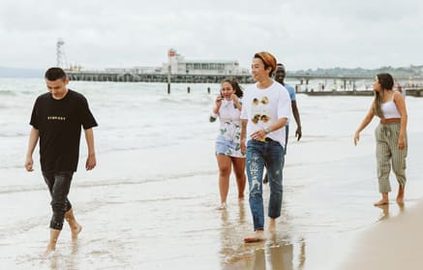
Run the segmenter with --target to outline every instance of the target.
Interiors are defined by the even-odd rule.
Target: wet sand
[[[402,269],[421,269],[423,264],[423,260],[422,256],[423,252],[423,235],[421,231],[423,227],[423,203],[420,204],[408,210],[404,211],[396,217],[388,219],[367,231],[357,239],[355,244],[352,247],[351,255],[340,269],[350,270],[359,269],[383,269],[387,270]],[[382,208],[388,213],[392,207],[400,207],[392,205],[387,205]]]
[[[298,162],[296,153],[329,149],[324,141],[317,147],[307,146],[307,139],[301,144],[292,143],[290,150],[291,155],[286,169],[282,215],[277,224],[278,230],[265,242],[245,245],[242,240],[245,235],[251,232],[252,225],[248,200],[238,202],[234,178],[231,182],[227,211],[215,211],[219,200],[218,196],[216,168],[209,165],[214,163],[212,149],[208,153],[197,157],[195,163],[188,155],[172,156],[156,150],[124,152],[101,156],[101,166],[93,173],[79,172],[75,175],[70,197],[77,218],[84,227],[79,240],[75,242],[70,241],[70,229],[65,225],[54,256],[46,261],[39,256],[46,246],[50,213],[48,194],[38,173],[31,175],[20,172],[14,172],[25,181],[40,181],[39,189],[27,190],[16,187],[7,193],[0,194],[2,221],[0,228],[0,262],[3,267],[22,269],[180,269],[237,269],[341,269],[336,267],[347,259],[356,240],[372,224],[385,222],[387,216],[384,210],[371,205],[377,195],[372,174],[372,156],[352,157],[341,160],[314,160],[307,154],[307,170]],[[423,189],[417,182],[411,182],[404,212],[411,205],[416,204]],[[174,152],[204,149],[204,142],[191,142],[191,149],[175,146],[166,150]],[[125,160],[147,160],[160,160],[160,164],[149,165],[142,163],[130,170],[131,164]],[[167,168],[167,177],[151,176],[161,165]],[[393,218],[403,212],[392,204],[389,215]],[[352,164],[362,167],[346,175],[345,171]],[[269,192],[267,185],[264,190],[266,205]],[[415,178],[416,170],[410,169],[411,178]],[[316,175],[309,172],[321,172]],[[349,192],[355,187],[355,192]]]

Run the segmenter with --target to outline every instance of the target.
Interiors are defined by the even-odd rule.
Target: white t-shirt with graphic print
[[[288,92],[280,83],[273,81],[272,85],[265,89],[259,89],[256,84],[250,86],[244,91],[243,104],[240,118],[248,120],[247,129],[247,140],[251,140],[251,134],[259,130],[266,128],[281,118],[287,118],[289,119],[291,111],[291,101]],[[284,127],[267,134],[267,137],[279,142],[283,146],[285,146],[285,127]]]

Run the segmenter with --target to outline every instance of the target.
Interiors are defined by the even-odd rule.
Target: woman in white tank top
[[[380,117],[380,123],[375,130],[376,144],[377,170],[379,185],[379,191],[382,195],[382,199],[374,203],[375,206],[389,204],[389,199],[388,194],[391,190],[389,179],[389,174],[392,167],[399,185],[398,193],[396,200],[398,204],[403,204],[404,200],[404,193],[406,181],[405,168],[406,170],[407,142],[407,136],[406,132],[407,124],[407,111],[404,97],[397,91],[392,91],[394,81],[391,75],[387,73],[382,73],[377,75],[374,85],[375,97],[370,109],[360,125],[357,129],[354,135],[354,142],[356,146],[360,138],[360,132],[370,123],[374,116]]]

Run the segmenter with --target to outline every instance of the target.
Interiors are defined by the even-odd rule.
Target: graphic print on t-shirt
[[[62,121],[66,121],[66,117],[62,116],[49,116],[48,115],[47,120],[53,120]]]
[[[268,112],[266,104],[267,105],[269,102],[269,98],[266,96],[264,96],[260,98],[255,97],[252,101],[252,104],[251,108],[252,112],[252,117],[251,121],[255,124],[256,124],[261,121],[261,122],[266,123],[271,119]]]

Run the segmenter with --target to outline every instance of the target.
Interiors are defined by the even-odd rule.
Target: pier
[[[338,90],[335,90],[331,91],[308,91],[300,92],[307,95],[312,96],[373,96],[375,91],[371,90],[356,90],[348,91]],[[406,92],[406,96],[421,97],[423,97],[423,88],[404,88]]]
[[[167,83],[169,74],[167,73],[124,73],[100,71],[80,71],[66,70],[70,80],[81,81],[101,81],[124,82],[150,82]],[[228,77],[236,78],[241,83],[247,84],[248,83],[253,83],[253,81],[250,74],[191,74],[170,74],[171,83],[219,83],[224,79]],[[323,76],[301,75],[291,75],[287,74],[287,80],[298,80],[300,85],[308,85],[311,80],[334,81],[340,81],[342,85],[347,86],[347,84],[354,84],[355,81],[362,80],[373,80],[374,76],[371,75],[367,76]],[[402,80],[407,78],[398,78]]]
[[[177,74],[155,73],[114,73],[110,72],[80,71],[67,71],[70,80],[79,81],[99,81],[122,82],[140,82],[163,83],[167,83],[169,75],[171,83],[220,83],[224,78],[231,77],[237,79],[239,82],[244,84],[253,83],[251,75],[242,75],[206,74]]]
[[[254,82],[250,74],[235,75],[227,74],[181,74],[159,73],[126,73],[99,71],[80,71],[66,70],[70,80],[77,81],[121,82],[129,82],[164,83],[168,83],[168,93],[170,93],[170,83],[197,84],[195,83],[212,84],[219,83],[224,79],[229,77],[237,80],[242,84],[250,84]],[[312,96],[373,96],[373,91],[368,89],[364,89],[357,85],[358,82],[366,81],[370,84],[374,79],[373,74],[368,76],[322,76],[300,75],[288,75],[286,79],[292,81],[298,81],[295,85],[297,93],[303,93]],[[408,96],[423,97],[423,87],[405,87]],[[395,78],[399,81],[407,81],[407,78]],[[314,87],[310,83],[311,81],[315,82]],[[318,86],[316,88],[316,82],[318,82]]]

